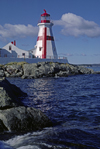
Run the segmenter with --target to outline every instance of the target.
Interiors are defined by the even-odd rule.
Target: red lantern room
[[[44,11],[45,13],[41,14],[41,23],[50,23],[50,14],[46,13],[46,12],[45,8]]]

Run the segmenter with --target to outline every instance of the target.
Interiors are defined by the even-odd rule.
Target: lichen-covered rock
[[[14,64],[12,65],[5,65],[4,68],[5,72],[4,70],[5,73],[5,76],[8,77],[19,77],[23,75],[23,70],[21,65]]]
[[[27,94],[20,90],[21,89],[16,86],[10,83],[6,78],[2,77],[1,79],[0,77],[0,109],[2,109],[9,108],[14,106],[23,105],[21,101],[17,99],[19,98],[18,97],[22,96],[26,96]]]
[[[46,127],[52,126],[52,124],[48,117],[41,112],[40,110],[32,108],[33,107],[28,107],[18,106],[20,107],[16,107],[4,110],[0,110],[0,119],[4,125],[7,130],[10,131],[16,131],[14,132],[23,131],[29,131],[36,130]]]

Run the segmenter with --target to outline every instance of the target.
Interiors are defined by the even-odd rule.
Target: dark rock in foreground
[[[45,127],[52,126],[52,124],[51,122],[40,110],[29,107],[24,107],[22,102],[21,102],[19,97],[22,96],[26,96],[27,94],[23,92],[16,86],[12,84],[5,78],[0,78],[0,132],[9,131],[20,132],[24,132],[41,129]]]
[[[52,125],[50,121],[40,110],[29,107],[18,106],[20,107],[16,107],[4,110],[0,110],[0,121],[1,119],[4,126],[5,126],[6,130],[11,131],[18,131],[16,132],[21,131],[19,132],[36,130],[46,127],[47,127]]]
[[[0,109],[4,109],[9,108],[16,106],[23,105],[22,103],[18,98],[21,96],[26,96],[27,94],[21,91],[19,87],[18,89],[18,87],[14,85],[9,83],[9,82],[6,78],[2,77],[1,79],[0,77]]]

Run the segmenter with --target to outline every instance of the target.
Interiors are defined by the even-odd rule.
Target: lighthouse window
[[[43,50],[42,49],[42,47],[39,47],[39,51]]]
[[[22,56],[25,56],[25,53],[22,53]]]
[[[9,50],[11,50],[11,46],[9,46]]]

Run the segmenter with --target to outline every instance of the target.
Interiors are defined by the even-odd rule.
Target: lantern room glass
[[[49,20],[50,22],[50,16],[41,16],[41,20]]]

